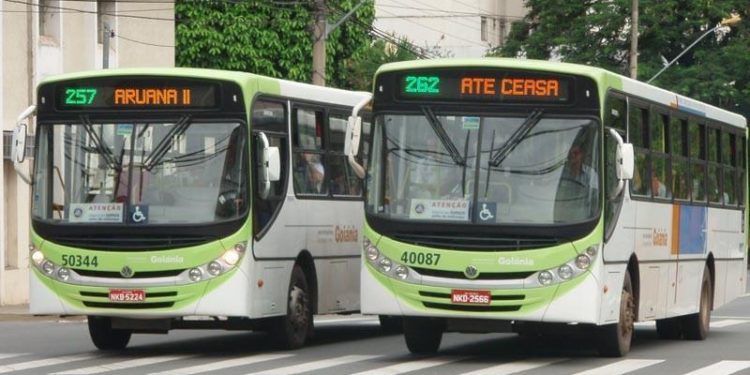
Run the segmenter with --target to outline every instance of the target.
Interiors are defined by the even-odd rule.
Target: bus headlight
[[[57,275],[60,280],[65,281],[70,277],[70,273],[69,269],[65,268],[61,268],[57,271]]]
[[[208,264],[207,269],[208,273],[212,275],[212,276],[216,276],[222,272],[223,268],[220,263],[217,262],[217,261],[213,261]]]
[[[52,262],[48,261],[44,261],[41,266],[42,271],[46,274],[48,275],[52,275],[53,274],[55,269],[55,265]]]
[[[586,249],[583,253],[578,254],[572,259],[565,263],[553,268],[537,272],[526,280],[532,285],[541,286],[547,286],[573,279],[578,276],[589,270],[594,261],[598,253],[598,249],[599,245],[592,245]]]
[[[381,253],[377,247],[369,239],[365,238],[363,241],[363,247],[364,257],[367,263],[381,273],[389,277],[403,281],[407,281],[414,276],[409,271],[409,267],[394,261]]]
[[[200,281],[203,275],[203,273],[200,268],[193,268],[189,270],[188,275],[191,280],[195,282]]]
[[[45,258],[42,252],[38,250],[34,249],[33,250],[31,254],[31,258],[35,265],[39,266],[45,259]]]

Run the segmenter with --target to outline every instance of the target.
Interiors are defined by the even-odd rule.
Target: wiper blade
[[[190,115],[185,115],[179,119],[172,129],[166,134],[156,146],[152,152],[143,163],[147,171],[151,171],[161,160],[170,148],[172,141],[174,137],[182,135],[189,126]]]
[[[438,137],[442,144],[446,149],[454,162],[459,165],[464,166],[467,164],[456,147],[450,139],[441,122],[428,106],[423,106],[422,109],[423,113],[428,120],[433,130]]]
[[[119,165],[116,160],[110,149],[103,146],[103,141],[99,135],[95,132],[91,123],[87,116],[80,116],[81,123],[83,127],[91,139],[98,154],[100,154],[104,160],[108,168],[118,171],[120,170]]]
[[[531,130],[541,119],[543,112],[541,109],[536,109],[527,117],[521,125],[499,149],[491,158],[489,162],[490,166],[495,167],[499,166],[502,162],[518,145],[528,134]]]

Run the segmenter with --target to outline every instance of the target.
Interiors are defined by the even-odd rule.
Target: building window
[[[488,30],[487,17],[482,16],[481,19],[481,40],[483,41],[487,41],[488,39]]]
[[[60,0],[39,0],[39,14],[38,16],[40,40],[44,43],[52,43],[56,44],[60,39]]]

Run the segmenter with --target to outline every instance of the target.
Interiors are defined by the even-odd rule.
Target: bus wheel
[[[413,317],[403,317],[403,328],[406,344],[410,352],[416,354],[433,354],[437,352],[442,338],[443,330],[443,326],[433,319]]]
[[[129,342],[133,331],[127,330],[116,330],[111,328],[111,319],[107,317],[89,316],[88,319],[88,327],[91,339],[95,346],[101,350],[120,350],[125,348]]]
[[[300,266],[295,265],[293,269],[288,294],[287,314],[277,319],[272,330],[272,334],[277,342],[282,348],[289,349],[295,349],[303,346],[313,329],[313,320],[309,294],[309,289],[304,272]]]
[[[631,279],[629,273],[626,272],[621,295],[619,318],[619,323],[601,326],[599,351],[600,355],[607,357],[621,357],[628,353],[630,350],[634,329],[635,311],[635,304]]]
[[[682,335],[682,329],[681,322],[679,318],[668,318],[656,320],[656,329],[658,338],[663,339],[671,340],[680,339]]]
[[[684,337],[689,340],[705,340],[709,330],[712,301],[712,286],[709,267],[704,267],[703,277],[699,303],[699,313],[689,315],[682,317],[682,324],[684,332]]]
[[[379,319],[381,330],[386,333],[403,333],[403,318],[399,316],[385,315],[379,315]]]

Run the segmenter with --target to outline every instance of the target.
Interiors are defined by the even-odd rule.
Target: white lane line
[[[58,365],[71,362],[93,359],[99,357],[99,355],[87,354],[82,354],[80,355],[63,356],[17,363],[0,366],[0,373],[6,373],[15,371],[19,371],[49,366]]]
[[[386,367],[361,372],[351,375],[396,375],[442,365],[467,359],[468,357],[440,357],[436,358],[429,358],[401,363]]]
[[[29,355],[29,353],[0,353],[0,360],[10,358],[27,355]]]
[[[161,372],[152,373],[149,375],[189,375],[207,372],[214,372],[223,369],[247,365],[290,357],[295,355],[293,354],[260,354],[255,356],[237,358],[215,362],[211,362],[203,365],[179,368]]]
[[[127,369],[161,363],[190,357],[191,356],[159,356],[157,357],[145,358],[121,361],[106,364],[98,366],[94,366],[52,373],[51,375],[82,375],[97,374],[112,371]]]
[[[507,375],[535,369],[566,360],[568,358],[556,358],[554,359],[522,360],[510,362],[461,374],[462,375]]]
[[[740,324],[744,324],[750,322],[747,320],[726,319],[728,320],[713,321],[710,323],[710,327],[713,328],[722,328]]]
[[[603,366],[577,373],[576,375],[617,375],[624,374],[663,362],[665,360],[656,360],[634,359],[626,359]]]
[[[747,368],[750,367],[750,361],[740,361],[724,360],[691,372],[684,375],[725,375],[732,374]]]
[[[342,323],[348,323],[371,322],[379,322],[378,318],[366,317],[350,317],[352,318],[347,318],[325,319],[316,319],[314,322],[315,325],[323,324]]]
[[[250,374],[259,375],[292,375],[306,372],[315,371],[336,366],[362,361],[378,357],[377,355],[348,355],[341,357],[302,363],[301,364],[271,369],[264,371],[252,373]]]

